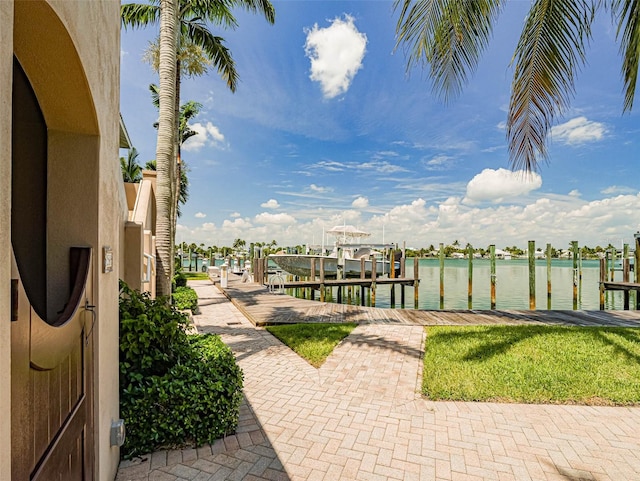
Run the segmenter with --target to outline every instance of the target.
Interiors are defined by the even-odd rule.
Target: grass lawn
[[[439,326],[426,328],[427,337],[425,347],[422,393],[432,400],[447,400],[604,405],[623,405],[640,404],[640,328],[598,327],[516,326],[476,326],[462,327]]]
[[[331,353],[337,344],[352,332],[356,325],[355,323],[336,324],[334,323],[324,323],[322,324],[300,324],[269,326],[266,329],[314,367],[320,367]]]
[[[189,280],[209,280],[207,273],[201,272],[191,272],[187,271],[185,272],[183,271],[184,276]]]

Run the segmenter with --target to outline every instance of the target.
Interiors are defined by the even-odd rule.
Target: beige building
[[[119,116],[120,1],[114,0],[0,0],[0,287],[0,447],[0,480],[114,480],[119,458],[117,440],[111,440],[112,423],[118,419],[118,278],[123,277],[125,232],[128,210],[118,162]]]

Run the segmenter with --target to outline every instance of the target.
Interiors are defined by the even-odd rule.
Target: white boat
[[[339,238],[332,253],[327,256],[320,255],[280,254],[268,256],[279,268],[286,272],[299,277],[311,277],[312,263],[315,263],[315,274],[319,277],[320,269],[320,259],[323,259],[324,278],[336,278],[340,270],[340,278],[348,278],[361,277],[362,259],[364,258],[365,277],[370,277],[373,263],[372,258],[376,258],[376,275],[379,277],[390,274],[390,262],[378,251],[394,247],[389,244],[373,244],[351,243],[352,239],[358,239],[369,236],[370,234],[359,230],[352,226],[337,226],[327,232]]]

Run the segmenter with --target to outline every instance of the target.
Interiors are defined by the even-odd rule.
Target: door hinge
[[[18,303],[19,295],[18,287],[19,283],[18,279],[11,279],[11,322],[15,322],[18,321]]]

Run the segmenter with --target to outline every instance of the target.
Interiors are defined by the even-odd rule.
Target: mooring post
[[[375,307],[376,297],[376,283],[377,269],[376,260],[375,256],[372,256],[371,261],[372,266],[371,273],[371,307]]]
[[[615,266],[616,250],[613,246],[610,250],[611,251],[610,268],[610,281],[614,283],[615,277]]]
[[[623,262],[622,268],[623,270],[623,282],[629,282],[630,276],[630,263],[628,257],[624,257],[622,262]],[[623,308],[625,310],[629,310],[630,291],[626,288],[623,292],[623,303],[624,301]]]
[[[440,242],[439,247],[439,254],[440,276],[440,309],[444,309],[444,265],[445,261],[444,244]]]
[[[472,302],[473,280],[473,256],[474,250],[470,243],[467,248],[468,262],[468,309],[472,310]]]
[[[361,257],[360,261],[361,263],[360,278],[365,280],[366,276],[365,268],[366,264],[366,261],[364,257]],[[361,306],[365,306],[365,286],[361,284],[360,289],[360,302]]]
[[[546,252],[547,274],[547,310],[551,310],[552,289],[551,272],[551,257],[552,247],[550,243],[547,243],[546,248]]]
[[[392,279],[396,277],[395,262],[395,250],[391,249],[389,254],[390,268],[390,278]],[[390,287],[390,307],[395,309],[395,284],[391,282]]]
[[[406,276],[406,241],[403,241],[403,245],[401,254],[400,267],[400,277],[404,279]],[[405,307],[405,284],[403,283],[400,288],[401,288],[401,308],[404,309]]]
[[[489,246],[490,260],[490,309],[495,310],[496,308],[496,265],[495,250],[495,246],[496,245],[492,244]]]
[[[529,277],[529,306],[530,310],[536,310],[535,273],[535,241],[530,240],[528,243],[528,255]]]
[[[599,262],[600,266],[599,277],[599,295],[600,293],[599,306],[600,310],[605,310],[605,288],[604,283],[607,278],[607,266],[606,251],[604,256],[606,257],[600,258]]]
[[[319,264],[320,272],[319,276],[320,286],[320,301],[323,302],[325,301],[325,295],[324,274],[325,276],[324,267],[324,261],[326,260],[322,256],[319,260]]]
[[[414,261],[414,309],[418,310],[419,306],[419,258],[415,256]]]
[[[571,241],[571,246],[573,261],[573,310],[577,310],[578,306],[578,241]]]

